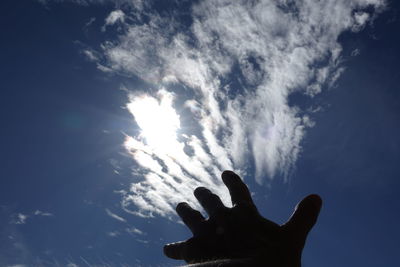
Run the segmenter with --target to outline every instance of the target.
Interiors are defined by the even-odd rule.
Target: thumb
[[[309,232],[315,224],[318,218],[319,213],[322,205],[322,200],[320,196],[315,194],[313,194],[304,198],[296,207],[296,208],[290,219],[282,226],[287,229],[295,237],[300,239],[297,240],[304,242]]]

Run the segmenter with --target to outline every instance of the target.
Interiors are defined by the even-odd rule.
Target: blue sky
[[[285,222],[297,202],[308,193],[319,193],[325,202],[318,223],[310,235],[303,257],[303,266],[398,266],[398,257],[400,232],[397,227],[399,203],[399,186],[400,132],[399,49],[399,4],[394,1],[328,1],[324,4],[303,0],[294,6],[291,1],[280,1],[278,8],[270,1],[224,5],[209,1],[25,1],[1,1],[1,121],[2,125],[0,207],[0,266],[171,266],[179,264],[162,256],[162,245],[190,237],[189,231],[179,223],[172,210],[176,202],[187,200],[195,204],[190,190],[199,185],[205,185],[227,197],[216,173],[230,167],[241,173],[252,192],[262,214],[279,223]]]

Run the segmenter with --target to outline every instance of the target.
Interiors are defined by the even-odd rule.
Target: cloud
[[[111,26],[115,24],[121,25],[124,23],[125,19],[125,14],[122,10],[118,9],[114,10],[106,17],[105,22],[101,30],[104,32],[107,28],[107,26]]]
[[[91,26],[96,20],[96,18],[95,17],[91,17],[87,23],[85,24],[84,28],[87,28]]]
[[[129,227],[131,228],[126,228],[126,232],[130,233],[131,234],[142,235],[146,235],[146,233],[141,230],[134,227]]]
[[[116,214],[112,212],[108,209],[105,209],[105,210],[107,214],[108,215],[112,218],[121,222],[126,222],[126,221],[123,217],[119,216]]]
[[[64,2],[71,3],[83,6],[96,5],[113,4],[116,6],[125,5],[138,10],[142,10],[147,6],[150,1],[138,0],[37,0],[39,3],[47,7],[48,7],[49,3],[62,3]]]
[[[25,224],[27,220],[29,217],[28,215],[20,213],[16,213],[18,214],[13,214],[12,217],[11,224]]]
[[[368,13],[364,12],[356,12],[354,16],[354,20],[355,22],[352,28],[354,31],[358,31],[362,29],[365,25],[368,20],[369,20],[370,16]]]
[[[86,50],[82,50],[82,52],[86,57],[89,61],[97,62],[99,60],[98,56],[97,56],[95,51],[88,49],[84,49]]]
[[[313,127],[312,114],[315,106],[303,110],[289,102],[289,96],[295,93],[307,95],[311,98],[318,94],[325,88],[333,85],[344,70],[341,58],[342,47],[337,38],[345,31],[361,31],[385,6],[385,0],[300,1],[274,0],[264,1],[226,0],[216,1],[206,0],[192,5],[187,11],[178,9],[160,14],[136,1],[133,9],[115,10],[106,19],[106,24],[112,24],[118,21],[124,25],[124,31],[118,33],[118,38],[102,43],[101,57],[87,56],[97,63],[99,69],[106,71],[140,78],[158,90],[141,91],[134,89],[127,107],[141,132],[135,136],[126,136],[125,146],[135,162],[135,170],[140,176],[123,195],[122,205],[126,211],[141,216],[152,216],[159,215],[169,217],[174,213],[174,206],[181,201],[187,201],[197,205],[191,192],[199,185],[208,186],[223,197],[225,203],[229,202],[226,190],[217,176],[224,169],[234,169],[244,173],[255,168],[256,181],[261,184],[277,176],[288,179],[302,150],[301,143],[308,127]],[[180,21],[180,13],[190,14],[190,20]]]
[[[36,210],[33,214],[37,216],[46,216],[44,217],[54,216],[52,213],[40,211],[41,210]]]
[[[118,22],[124,22],[125,16],[124,12],[121,10],[115,10],[111,12],[105,20],[105,24],[108,25],[112,25]]]
[[[110,237],[116,237],[120,235],[120,232],[116,231],[111,231],[113,232],[109,232],[106,234]]]
[[[358,49],[354,49],[351,53],[351,56],[357,56],[361,54],[361,53],[360,49],[356,48]]]
[[[40,216],[49,217],[54,216],[52,213],[40,211],[41,210],[36,210],[36,211],[29,213],[31,214],[16,213],[11,215],[11,218],[10,223],[13,224],[20,224],[18,225],[26,224],[28,219],[32,218],[35,216]]]

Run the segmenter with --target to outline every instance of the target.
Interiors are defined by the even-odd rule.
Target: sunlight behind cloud
[[[177,135],[177,131],[180,127],[180,122],[179,117],[172,105],[173,98],[171,93],[164,91],[159,91],[160,99],[145,95],[144,96],[134,97],[127,106],[128,109],[134,117],[136,122],[141,130],[141,134],[145,139],[148,146],[159,151],[159,152],[168,153],[175,149],[176,149]]]
[[[180,127],[180,117],[174,108],[174,94],[162,88],[156,96],[144,95],[132,95],[127,107],[133,116],[141,132],[136,136],[127,136],[124,145],[135,161],[140,167],[137,171],[141,172],[141,181],[132,185],[129,192],[125,193],[122,204],[125,211],[143,217],[151,217],[157,214],[164,216],[169,216],[174,212],[174,208],[177,203],[185,201],[200,209],[192,193],[197,186],[207,186],[220,195],[225,203],[229,204],[229,197],[219,177],[222,166],[218,166],[218,161],[207,146],[196,136],[183,133],[178,134]],[[187,152],[192,150],[194,153]]]

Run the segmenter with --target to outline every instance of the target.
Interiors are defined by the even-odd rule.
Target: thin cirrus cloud
[[[385,0],[338,0],[316,1],[312,0],[294,1],[283,0],[247,1],[220,1],[204,0],[191,6],[184,22],[180,21],[179,9],[169,12],[158,13],[142,1],[131,1],[131,7],[121,12],[121,6],[108,16],[105,23],[111,25],[118,20],[123,28],[117,40],[111,40],[102,44],[99,57],[92,57],[100,70],[135,76],[160,88],[156,93],[132,91],[127,108],[131,113],[142,132],[136,136],[126,136],[125,146],[136,163],[136,172],[143,177],[123,193],[123,207],[127,211],[140,216],[151,216],[158,215],[170,217],[177,202],[188,201],[196,205],[191,193],[194,188],[200,185],[211,187],[228,203],[227,192],[217,177],[222,169],[233,169],[245,172],[254,168],[256,182],[261,183],[278,175],[287,178],[292,170],[301,150],[301,143],[307,129],[314,124],[305,110],[289,105],[289,96],[294,93],[301,93],[312,97],[320,93],[323,88],[333,85],[344,69],[341,63],[342,48],[338,40],[339,35],[346,31],[359,31],[386,7]],[[190,118],[191,128],[184,125],[184,120]],[[177,90],[180,85],[185,92]]]
[[[49,212],[45,212],[40,210],[35,210],[35,211],[29,214],[17,213],[11,215],[11,219],[10,223],[19,225],[26,224],[28,219],[30,219],[35,216],[50,217],[54,216],[53,214]]]
[[[105,210],[107,214],[107,215],[116,220],[122,222],[126,222],[126,220],[122,217],[110,211],[109,209],[105,209]]]

